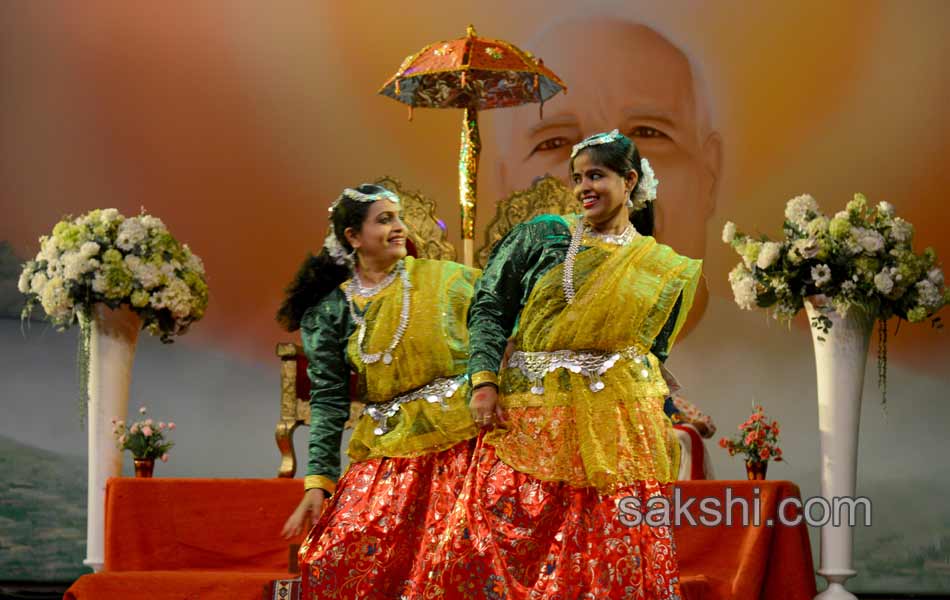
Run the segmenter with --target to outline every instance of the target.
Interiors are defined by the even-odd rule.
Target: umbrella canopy
[[[537,102],[543,111],[543,103],[560,91],[566,91],[566,86],[540,59],[505,41],[478,37],[473,26],[469,26],[465,37],[428,45],[417,53],[406,58],[398,70],[378,92],[408,105],[410,118],[414,107],[433,108],[458,108],[464,110],[459,161],[459,183],[464,263],[472,266],[474,253],[474,231],[478,161],[481,147],[477,115],[478,111]]]
[[[406,58],[396,73],[384,84],[379,93],[388,96],[413,107],[436,108],[469,108],[477,111],[516,106],[533,102],[545,102],[567,86],[538,58],[505,41],[479,37],[470,25],[467,37],[427,45],[419,52]]]

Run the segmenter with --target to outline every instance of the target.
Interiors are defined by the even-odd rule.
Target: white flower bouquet
[[[114,208],[94,211],[75,219],[66,218],[55,225],[52,235],[40,237],[40,251],[34,259],[25,263],[18,284],[19,289],[27,298],[23,313],[26,318],[39,303],[51,322],[64,329],[90,314],[93,304],[102,303],[114,309],[125,303],[143,319],[142,328],[170,343],[172,336],[183,334],[192,323],[202,318],[208,303],[208,290],[202,261],[184,244],[180,244],[169,232],[160,219],[143,213],[135,217],[125,218]]]
[[[757,239],[737,231],[734,223],[727,222],[723,231],[723,241],[733,247],[743,260],[728,275],[737,305],[742,309],[771,308],[776,318],[789,320],[802,310],[805,298],[824,295],[839,314],[845,315],[851,307],[859,306],[874,317],[885,321],[893,316],[912,322],[919,322],[934,316],[950,299],[934,249],[928,248],[920,255],[912,250],[913,225],[895,215],[894,207],[885,201],[871,208],[863,195],[857,193],[844,210],[829,218],[822,214],[814,197],[804,195],[791,199],[785,209],[784,240],[773,241],[764,236]],[[813,323],[815,327],[828,327],[829,322]],[[934,318],[934,325],[940,327],[939,318]]]

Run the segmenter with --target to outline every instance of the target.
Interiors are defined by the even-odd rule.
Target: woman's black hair
[[[324,297],[350,277],[351,271],[349,265],[338,265],[325,247],[315,256],[309,253],[300,266],[294,278],[285,290],[285,297],[276,315],[277,322],[286,330],[292,332],[300,328],[301,320],[306,310],[315,305]],[[348,227],[359,233],[372,203],[354,200],[342,194],[335,202],[330,217],[330,224],[337,239],[344,250],[349,253],[353,253],[353,248],[346,239],[345,232]],[[364,194],[371,195],[383,193],[387,190],[379,185],[365,184],[354,189]]]
[[[643,177],[640,154],[635,144],[626,136],[623,136],[612,142],[587,146],[580,152],[588,152],[592,161],[597,164],[602,165],[624,177],[631,169],[637,172],[638,180],[630,194],[631,200],[639,187]],[[647,202],[645,207],[631,213],[629,219],[639,234],[649,236],[654,235],[654,213],[653,202]],[[573,175],[574,157],[570,161],[570,170]]]

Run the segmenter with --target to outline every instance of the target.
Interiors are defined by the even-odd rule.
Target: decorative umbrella
[[[481,147],[477,114],[481,110],[509,107],[535,102],[543,103],[563,89],[566,93],[566,86],[552,71],[544,66],[543,61],[507,42],[477,36],[474,27],[468,26],[466,37],[427,45],[417,53],[406,58],[396,73],[384,84],[379,93],[409,105],[410,121],[413,107],[434,108],[464,108],[459,165],[459,183],[464,261],[466,265],[472,265],[474,250],[474,231],[478,161]]]

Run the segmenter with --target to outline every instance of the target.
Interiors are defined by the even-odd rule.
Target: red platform
[[[302,497],[302,480],[272,479],[139,479],[119,478],[108,481],[106,496],[105,571],[79,578],[66,593],[65,600],[110,599],[147,600],[261,600],[263,587],[273,579],[289,579],[290,542],[279,538],[280,527]],[[736,524],[731,527],[681,526],[676,533],[684,595],[689,600],[733,599],[810,600],[815,594],[815,579],[806,527],[765,527],[764,520],[775,517],[781,499],[800,496],[797,486],[787,481],[697,481],[678,484],[682,499],[716,497],[724,504],[726,489],[731,488],[733,497],[751,500],[757,486],[763,524],[757,527]],[[697,499],[689,511],[697,517],[701,515]]]

